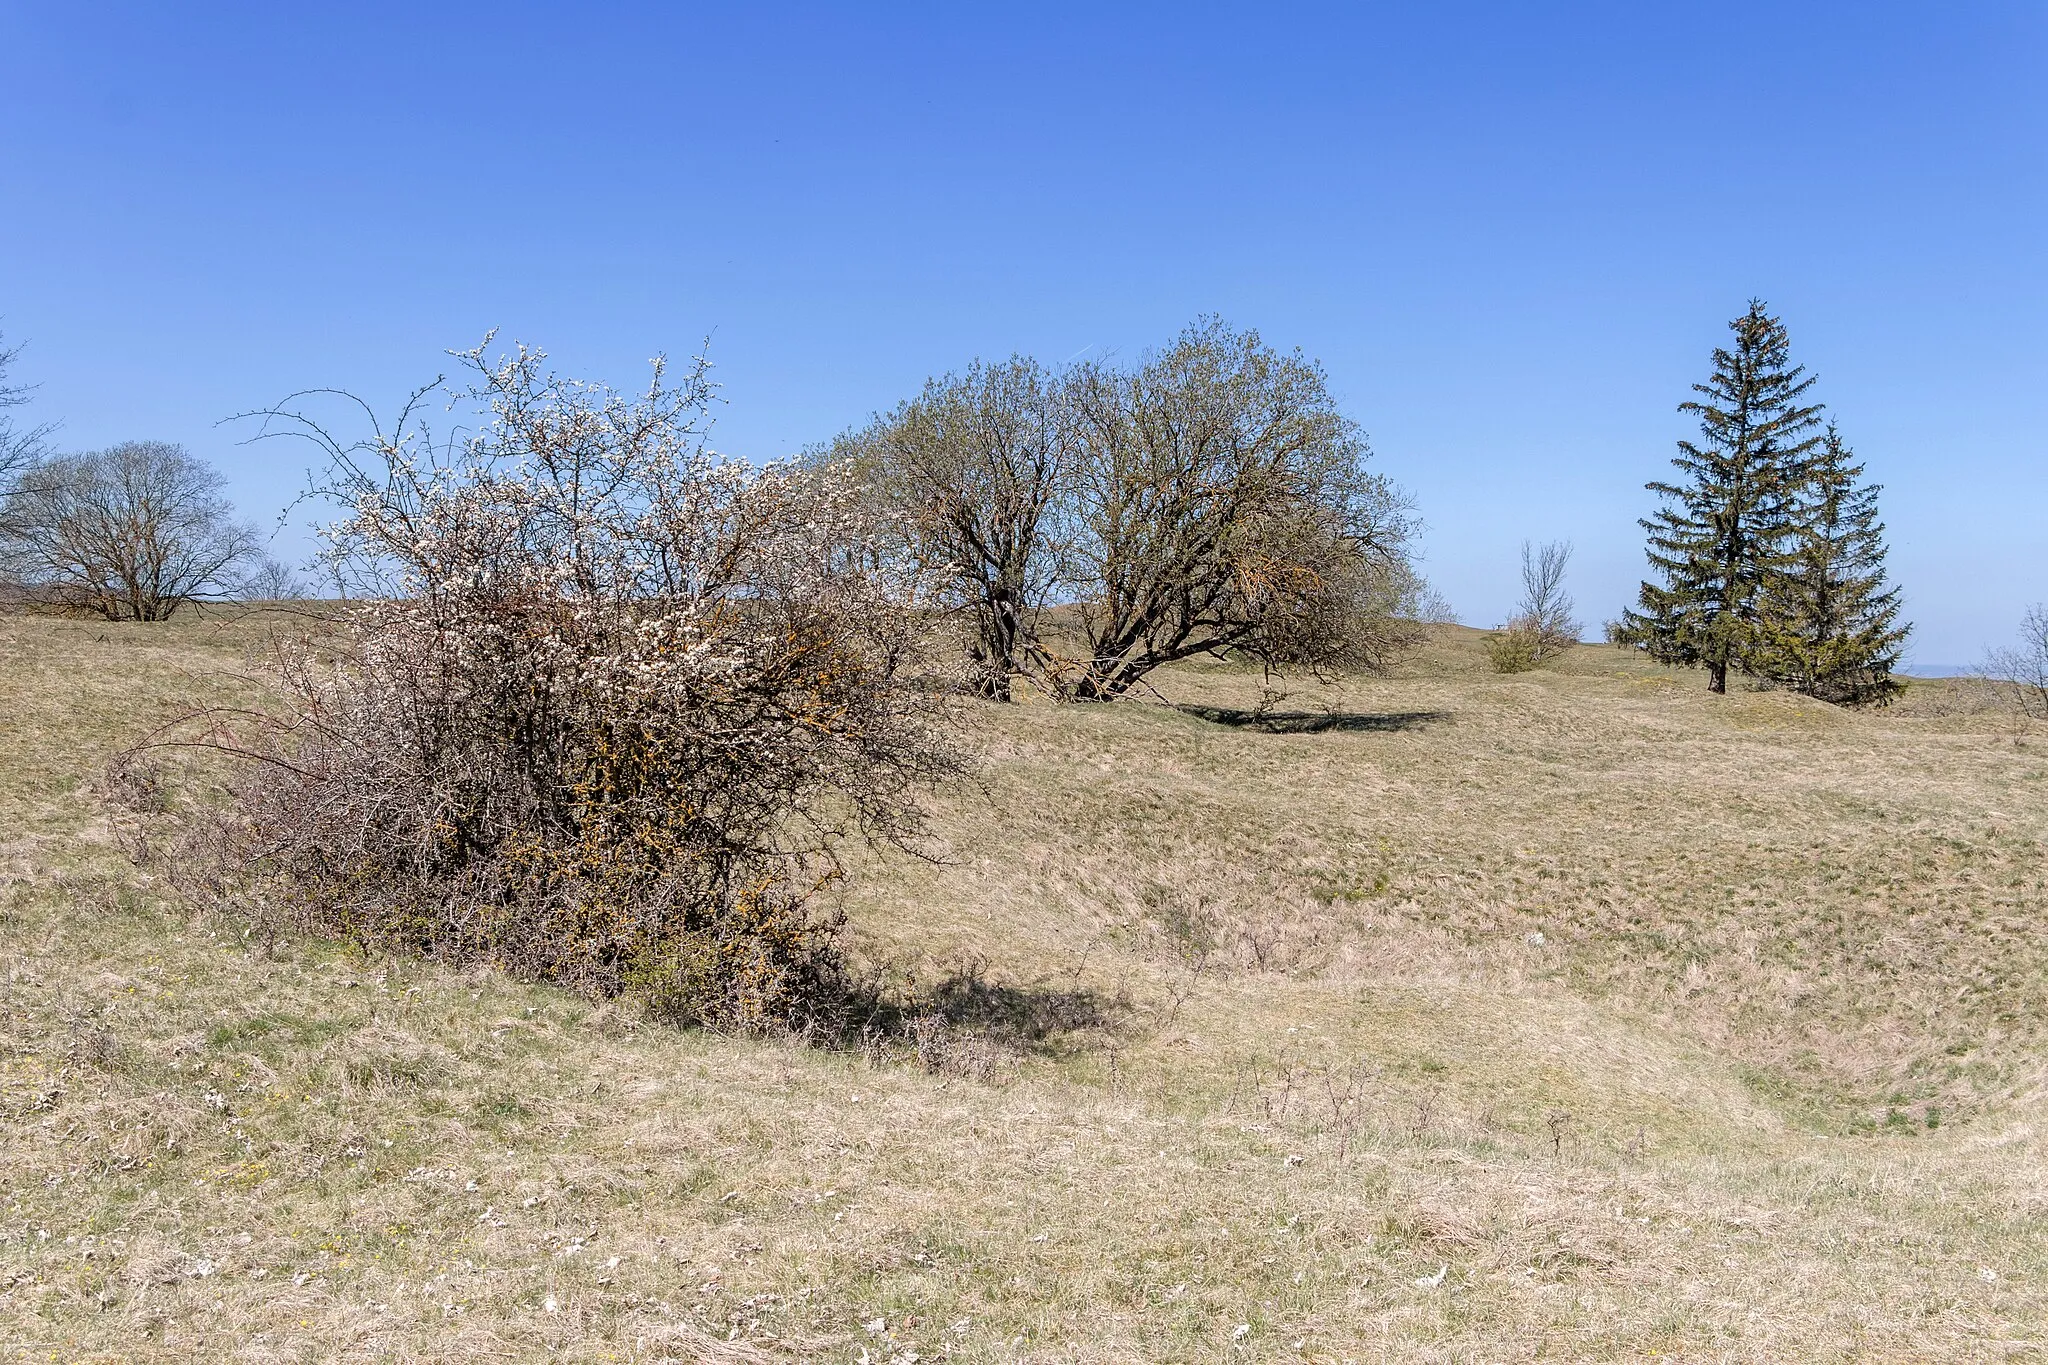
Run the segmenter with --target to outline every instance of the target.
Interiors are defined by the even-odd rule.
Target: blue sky
[[[183,441],[225,468],[246,511],[270,516],[301,486],[303,458],[281,445],[243,446],[217,420],[310,385],[346,385],[387,408],[488,329],[545,346],[569,372],[633,384],[650,354],[709,344],[725,389],[719,448],[769,458],[824,438],[976,355],[1139,354],[1209,310],[1319,357],[1389,473],[1415,493],[1428,524],[1426,569],[1470,623],[1491,624],[1510,608],[1520,539],[1572,538],[1580,613],[1594,626],[1631,598],[1642,566],[1637,518],[1686,423],[1674,410],[1749,297],[1770,301],[1847,435],[1878,478],[1923,663],[1975,660],[2048,584],[2048,5],[755,6],[134,6],[0,3],[0,328],[29,345],[18,373],[76,448],[141,436]]]

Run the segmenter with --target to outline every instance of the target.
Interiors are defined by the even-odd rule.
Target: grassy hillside
[[[117,853],[84,781],[179,694],[228,692],[255,624],[130,628],[0,620],[0,1195],[0,1340],[27,1359],[1019,1360],[1994,1359],[2048,1353],[2048,1066],[2043,900],[2048,744],[1972,708],[1956,684],[1921,684],[1891,712],[1855,716],[1775,693],[1707,697],[1699,681],[1590,647],[1536,675],[1488,674],[1474,633],[1446,629],[1396,678],[1297,687],[1261,712],[1257,673],[1203,665],[1161,678],[1159,700],[1095,708],[987,707],[975,712],[986,763],[937,808],[938,863],[873,858],[846,892],[860,956],[944,1017],[923,1048],[838,1053],[665,1030],[544,988],[294,942],[254,951],[231,924],[187,919]]]

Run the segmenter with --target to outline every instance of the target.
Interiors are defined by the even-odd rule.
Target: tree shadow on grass
[[[951,964],[942,976],[920,982],[911,976],[893,990],[875,989],[861,1015],[861,1037],[912,1038],[929,1025],[985,1039],[1013,1053],[1065,1054],[1122,1031],[1133,1006],[1124,993],[1104,994],[1065,976],[1018,982],[990,978],[985,962],[973,958]]]
[[[1276,734],[1300,734],[1334,732],[1391,732],[1415,729],[1450,719],[1450,713],[1441,711],[1392,712],[1386,713],[1263,711],[1227,707],[1177,704],[1174,709],[1212,723],[1238,728]]]
[[[954,1026],[978,1030],[1010,1047],[1040,1049],[1055,1046],[1062,1040],[1081,1033],[1114,1031],[1125,1011],[1125,1003],[1085,988],[1065,988],[1042,982],[1019,984],[989,980],[973,969],[954,973],[937,983],[924,1002],[928,1009]]]

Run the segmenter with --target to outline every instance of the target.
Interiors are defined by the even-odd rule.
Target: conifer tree
[[[1897,589],[1886,585],[1884,529],[1877,512],[1878,485],[1859,483],[1864,470],[1831,422],[1807,471],[1794,511],[1790,563],[1767,581],[1754,670],[1827,702],[1855,705],[1890,701],[1904,686],[1891,674],[1911,626],[1897,624],[1901,606]]]
[[[1711,692],[1725,692],[1729,668],[1745,669],[1756,646],[1765,582],[1788,566],[1797,496],[1817,446],[1820,406],[1799,401],[1815,380],[1790,363],[1787,331],[1760,300],[1752,300],[1746,314],[1732,322],[1733,348],[1715,348],[1710,381],[1692,386],[1703,397],[1678,408],[1699,418],[1701,441],[1680,441],[1672,464],[1685,476],[1683,482],[1653,482],[1646,486],[1667,504],[1641,523],[1648,534],[1647,557],[1662,583],[1643,582],[1637,610],[1625,612],[1617,637],[1662,662],[1707,668]]]

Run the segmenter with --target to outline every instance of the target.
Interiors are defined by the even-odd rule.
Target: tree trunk
[[[1709,687],[1710,693],[1725,694],[1727,689],[1727,676],[1728,668],[1725,661],[1715,661],[1708,664],[1710,678]]]
[[[1014,594],[1000,585],[991,592],[991,600],[979,613],[979,639],[969,652],[980,674],[976,685],[981,696],[1006,703],[1012,699],[1010,680],[1017,667],[1017,657],[1022,635],[1022,614]]]

